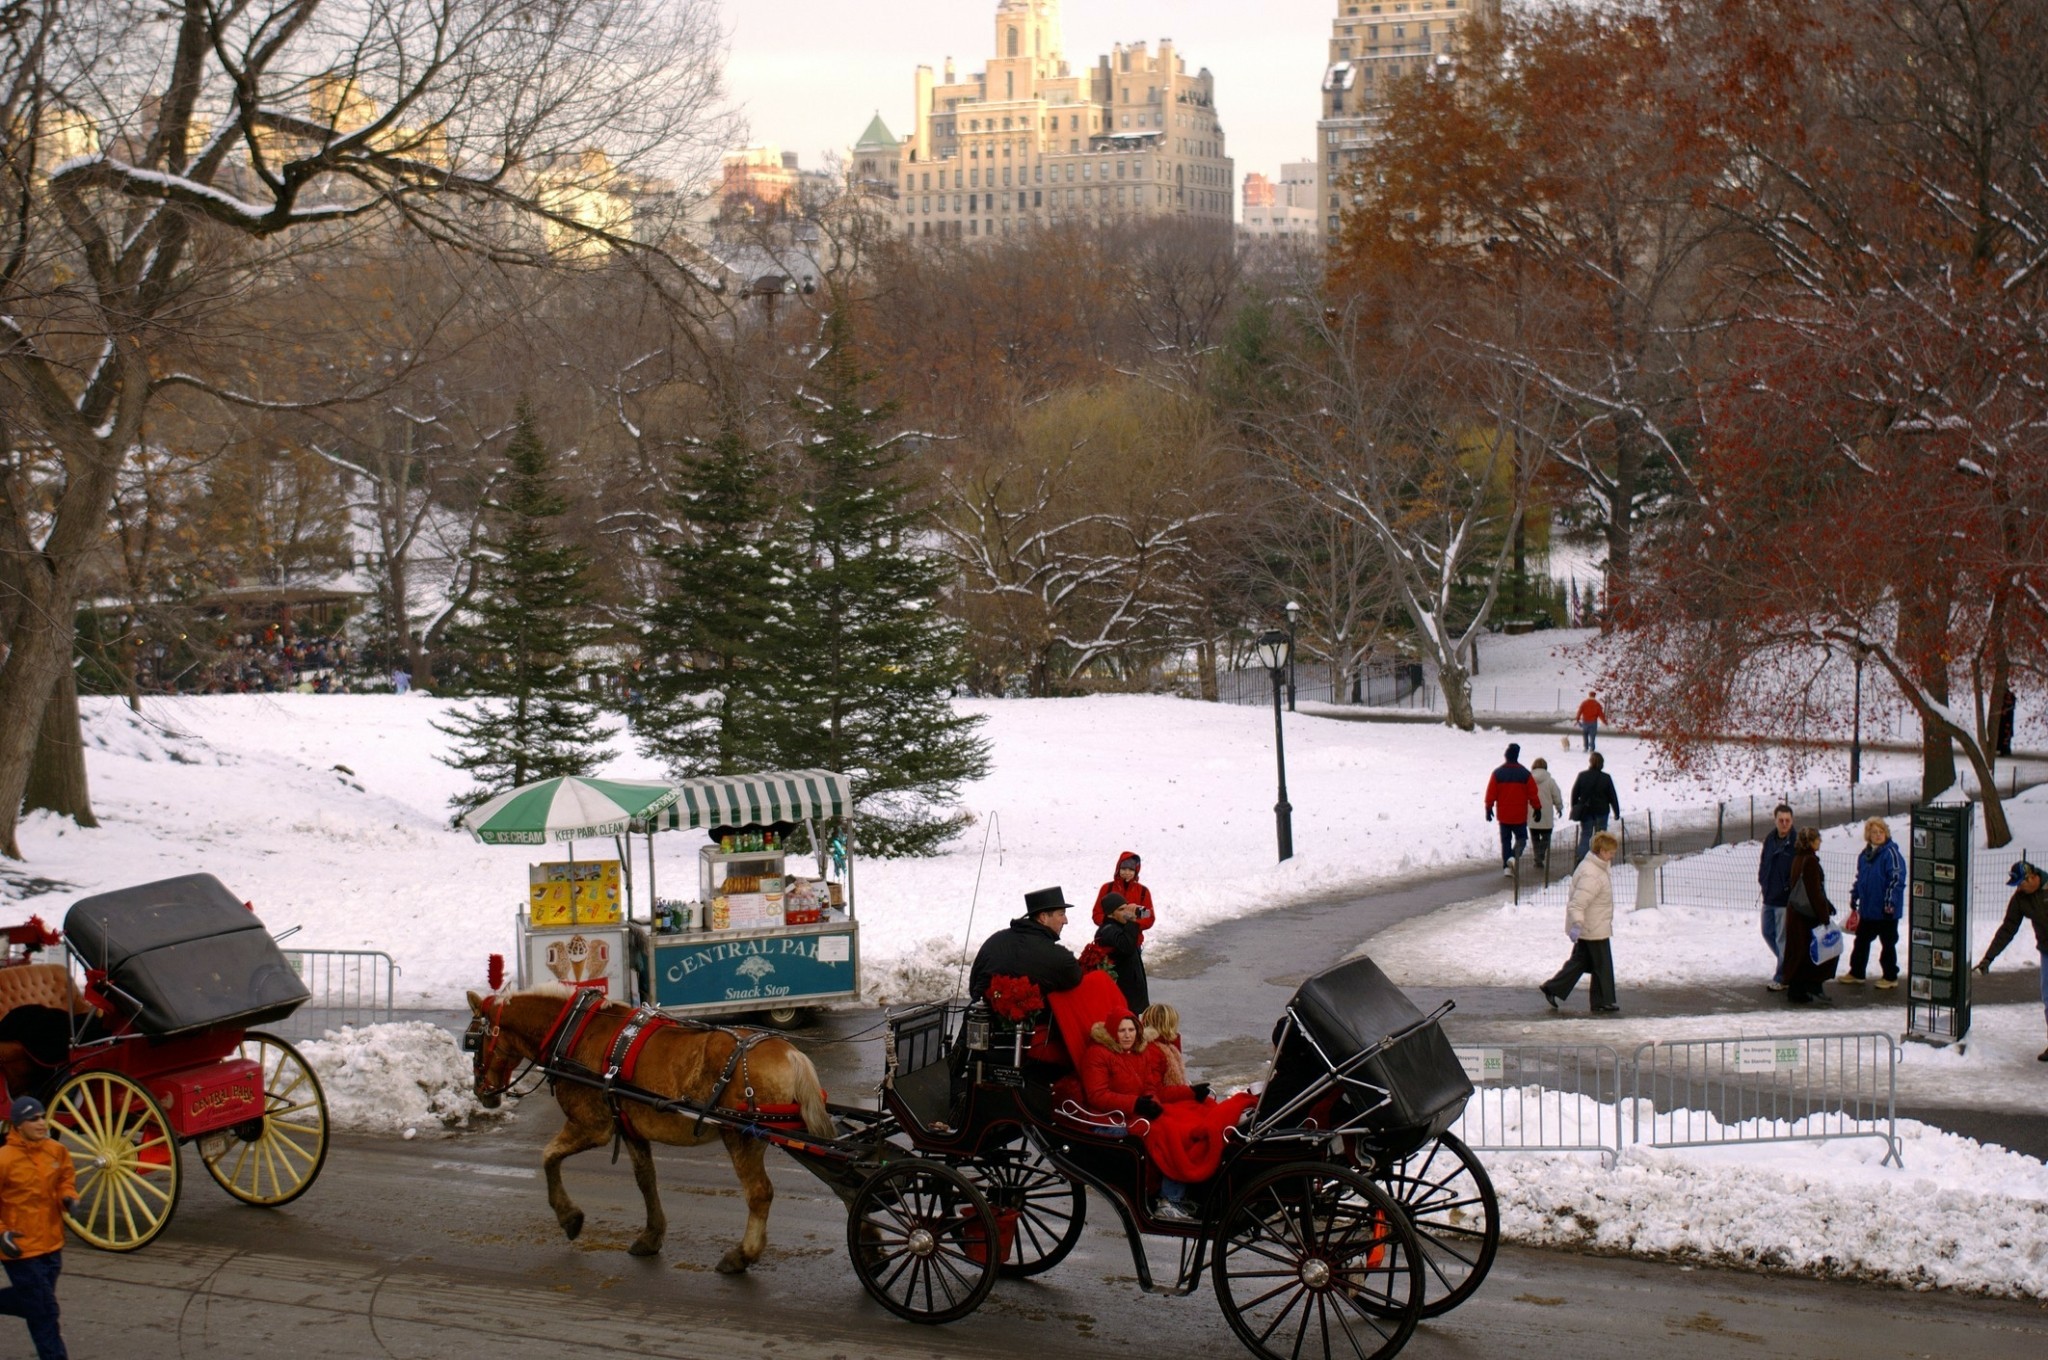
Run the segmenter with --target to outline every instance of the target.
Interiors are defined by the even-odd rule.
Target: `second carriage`
[[[1226,1134],[1217,1173],[1189,1189],[1190,1218],[1160,1217],[1152,1199],[1159,1178],[1138,1127],[1059,1099],[1021,1042],[990,1037],[977,1014],[947,1002],[914,1007],[887,1017],[881,1097],[875,1106],[829,1105],[838,1136],[826,1139],[740,1111],[659,1099],[571,1065],[547,1063],[549,1078],[603,1086],[612,1099],[660,1104],[780,1146],[846,1201],[850,1262],[867,1293],[896,1315],[921,1323],[949,1323],[977,1310],[1001,1278],[1037,1275],[1059,1265],[1081,1238],[1092,1190],[1120,1220],[1143,1291],[1178,1296],[1196,1292],[1207,1275],[1228,1324],[1251,1352],[1268,1360],[1388,1360],[1422,1321],[1468,1300],[1489,1272],[1498,1243],[1497,1201],[1483,1166],[1451,1131],[1473,1090],[1439,1023],[1447,1005],[1424,1015],[1365,958],[1312,977],[1295,992],[1274,1032],[1274,1053],[1258,1098]],[[482,1089],[485,1022],[471,1032]],[[1170,1274],[1153,1266],[1153,1245],[1177,1256]]]

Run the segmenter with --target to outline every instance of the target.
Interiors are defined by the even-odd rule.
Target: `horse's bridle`
[[[480,1100],[501,1098],[509,1093],[517,1097],[530,1093],[533,1088],[523,1092],[511,1089],[536,1065],[530,1058],[515,1070],[508,1063],[506,1080],[488,1091],[484,1086],[485,1075],[504,1032],[492,1007],[502,1009],[503,1001],[492,997],[472,1018],[461,1039],[461,1049],[473,1055],[473,1091]]]

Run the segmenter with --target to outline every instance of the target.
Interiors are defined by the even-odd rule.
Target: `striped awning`
[[[810,818],[846,817],[854,806],[849,779],[843,774],[822,770],[801,770],[741,776],[706,778],[678,781],[673,785],[680,795],[673,804],[656,812],[651,823],[641,823],[637,829],[653,830],[802,822]]]

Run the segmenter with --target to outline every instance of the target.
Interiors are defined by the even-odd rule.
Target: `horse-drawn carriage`
[[[1246,1347],[1269,1360],[1381,1360],[1402,1348],[1418,1323],[1467,1300],[1490,1269],[1499,1236],[1494,1192],[1482,1166],[1450,1132],[1472,1089],[1437,1022],[1447,1009],[1424,1015],[1367,960],[1354,960],[1303,983],[1275,1031],[1275,1054],[1258,1101],[1228,1133],[1217,1174],[1192,1187],[1192,1221],[1160,1216],[1141,1128],[1058,1101],[1017,1043],[991,1042],[979,1014],[942,1002],[901,1011],[886,1019],[885,1070],[877,1108],[829,1104],[830,1137],[813,1091],[810,1108],[756,1104],[761,1075],[747,1076],[744,1103],[732,1093],[751,1040],[735,1035],[720,1081],[688,1100],[633,1080],[631,1059],[650,1021],[620,1006],[522,993],[523,1024],[508,1000],[471,998],[478,1015],[464,1044],[474,1052],[479,1095],[505,1092],[526,1061],[596,1113],[573,1138],[577,1114],[549,1150],[549,1194],[559,1196],[559,1156],[608,1140],[605,1109],[639,1127],[648,1112],[723,1131],[737,1167],[764,1142],[781,1147],[846,1200],[850,1259],[865,1290],[891,1312],[920,1323],[952,1322],[981,1306],[999,1277],[1031,1276],[1055,1267],[1078,1242],[1092,1189],[1118,1214],[1144,1291],[1185,1296],[1210,1273],[1222,1312]],[[1172,1280],[1156,1279],[1146,1241],[1173,1241],[1180,1259]],[[648,1133],[620,1122],[640,1168]],[[753,1259],[765,1234],[765,1202],[748,1229]],[[556,1209],[573,1237],[582,1219],[562,1195]],[[658,1206],[650,1195],[647,1251],[659,1247]],[[598,1010],[617,1013],[592,1027]]]
[[[0,1109],[16,1096],[35,1095],[46,1104],[51,1133],[74,1157],[78,1198],[66,1221],[79,1239],[102,1249],[128,1252],[151,1241],[169,1223],[181,1190],[180,1145],[194,1143],[206,1172],[237,1200],[268,1207],[288,1203],[309,1188],[324,1162],[327,1144],[326,1105],[315,1074],[291,1044],[250,1027],[282,1020],[308,999],[308,992],[257,917],[212,875],[196,874],[80,899],[65,916],[63,938],[69,964],[27,962],[0,971]]]

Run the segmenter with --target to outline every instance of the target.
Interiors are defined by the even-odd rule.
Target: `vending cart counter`
[[[634,925],[634,949],[641,970],[642,996],[671,1014],[818,1005],[856,998],[859,988],[857,925],[852,919],[829,919],[812,925],[658,934],[641,924]]]

